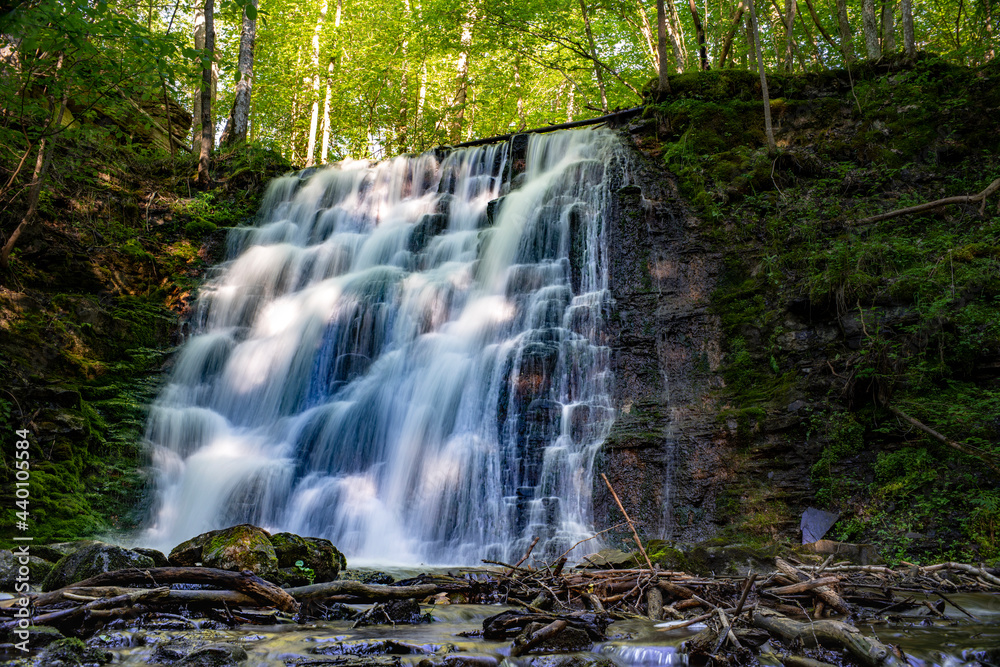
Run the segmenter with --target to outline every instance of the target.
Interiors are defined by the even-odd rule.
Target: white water
[[[352,559],[385,563],[464,563],[519,557],[534,537],[542,537],[535,554],[557,555],[591,534],[592,466],[612,418],[609,352],[602,340],[602,318],[608,306],[605,225],[611,188],[622,180],[615,136],[603,130],[530,136],[524,175],[502,201],[490,227],[486,219],[487,203],[510,189],[510,158],[507,144],[453,151],[440,164],[432,153],[376,164],[346,163],[314,173],[305,183],[293,175],[272,183],[255,227],[235,230],[230,237],[234,256],[202,290],[193,335],[179,353],[169,383],[153,407],[147,431],[158,476],[158,509],[144,541],[167,549],[201,532],[242,522],[330,539]]]

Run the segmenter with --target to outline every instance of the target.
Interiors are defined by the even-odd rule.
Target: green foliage
[[[314,570],[306,566],[303,560],[297,560],[294,564],[295,568],[306,577],[309,583],[310,584],[314,583],[316,575]]]

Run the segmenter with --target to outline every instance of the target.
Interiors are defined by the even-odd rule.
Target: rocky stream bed
[[[854,563],[838,554],[822,556],[799,551],[729,565],[734,574],[690,573],[653,564],[644,545],[633,554],[602,552],[583,558],[583,566],[569,564],[565,555],[549,563],[531,557],[531,548],[518,563],[487,563],[484,567],[401,570],[346,569],[342,554],[326,540],[278,534],[247,525],[202,534],[164,554],[148,549],[131,550],[98,542],[40,546],[35,551],[49,557],[65,552],[54,565],[39,556],[24,557],[29,578],[49,570],[30,593],[16,586],[21,554],[4,552],[13,580],[0,583],[16,594],[0,602],[3,664],[39,667],[104,664],[205,666],[405,665],[464,667],[640,667],[650,665],[760,665],[812,667],[827,665],[981,667],[1000,666],[1000,573],[982,566],[959,563],[897,567]]]

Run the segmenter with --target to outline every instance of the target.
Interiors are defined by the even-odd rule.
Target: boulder
[[[205,542],[202,551],[202,564],[206,567],[235,571],[248,570],[265,579],[276,576],[278,568],[278,560],[274,549],[269,540],[269,534],[264,530],[249,524],[242,524],[219,531]]]
[[[73,553],[87,546],[98,543],[96,540],[77,540],[68,542],[54,543],[46,545],[32,545],[31,550],[32,554],[52,563],[58,562],[63,557]]]
[[[361,615],[352,627],[361,627],[371,625],[394,624],[414,624],[429,623],[433,620],[430,614],[422,614],[418,603],[414,599],[395,600],[375,605]]]
[[[97,665],[103,665],[112,661],[113,656],[111,652],[98,648],[88,647],[79,638],[67,638],[54,641],[38,654],[38,664],[48,667],[77,667],[82,664]]]
[[[387,573],[382,571],[363,569],[342,569],[339,574],[339,579],[358,581],[362,583],[369,584],[390,585],[395,583],[395,579]]]
[[[189,654],[177,663],[177,665],[187,667],[235,667],[248,659],[245,649],[237,644],[222,643],[207,645],[196,650]]]
[[[47,592],[55,590],[102,573],[129,568],[144,569],[154,567],[153,559],[137,552],[114,545],[96,542],[63,557],[55,565],[42,584],[42,590]]]
[[[0,550],[0,591],[13,593],[22,566],[19,556],[9,550]],[[28,557],[28,566],[27,581],[30,585],[39,586],[53,568],[53,564],[31,553]]]
[[[138,547],[131,549],[135,552],[150,557],[153,561],[155,567],[168,567],[170,564],[166,556],[161,552],[155,549],[141,547]]]
[[[346,560],[342,553],[328,540],[314,537],[302,537],[288,532],[276,534],[270,537],[270,542],[274,549],[280,568],[290,568],[303,572],[308,580],[308,569],[314,574],[312,583],[328,582],[336,580],[341,569],[346,568]],[[296,572],[285,572],[289,576],[294,576]],[[301,562],[301,566],[296,565]]]
[[[229,528],[206,532],[182,543],[172,550],[168,558],[170,565],[190,567],[197,565],[235,571],[249,570],[255,574],[264,578],[276,578],[278,571],[278,558],[269,539],[270,535],[262,529],[249,524],[241,524]]]

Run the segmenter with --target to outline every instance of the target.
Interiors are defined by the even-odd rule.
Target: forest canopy
[[[40,142],[72,128],[74,119],[96,121],[79,125],[75,131],[128,135],[125,118],[138,115],[159,134],[171,133],[168,114],[147,112],[150,105],[168,98],[194,114],[193,133],[198,131],[202,64],[213,63],[212,137],[222,137],[240,81],[252,82],[246,136],[300,164],[351,158],[374,158],[549,124],[577,120],[641,104],[643,88],[655,78],[659,69],[657,4],[662,4],[667,73],[729,67],[756,69],[749,6],[744,0],[666,1],[624,0],[259,0],[226,0],[222,2],[93,2],[82,0],[31,0],[14,5],[0,16],[0,59],[3,162],[30,166]],[[977,65],[995,57],[997,0],[944,0],[919,4],[906,0],[757,0],[755,7],[765,70],[802,71],[843,68],[857,59],[888,58],[911,50],[932,51],[962,65]],[[205,48],[206,14],[214,25],[214,50]],[[240,62],[241,46],[252,57],[250,71]],[[198,136],[188,135],[183,143],[197,150]],[[247,24],[254,29],[247,49]],[[58,118],[63,95],[68,102]]]

